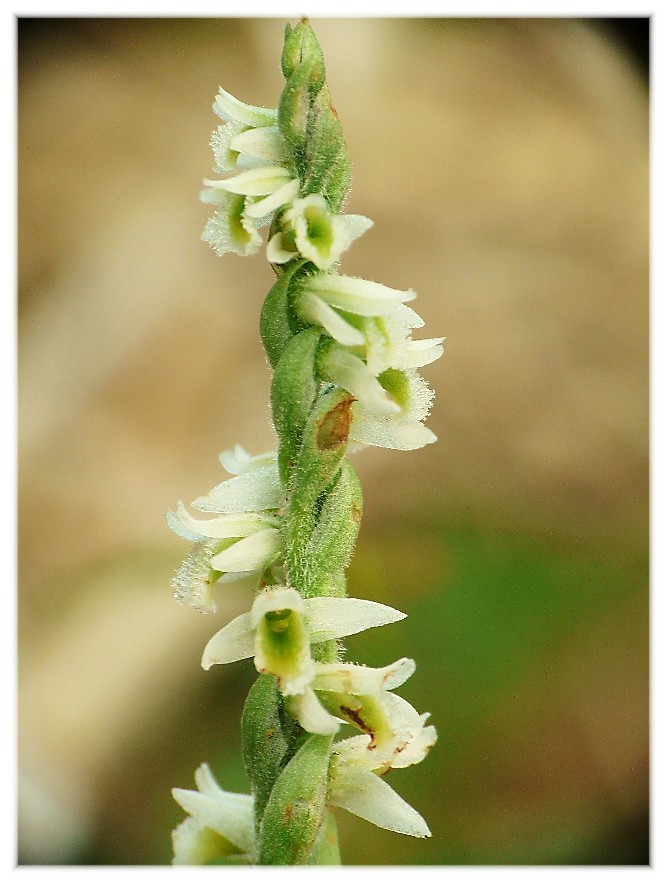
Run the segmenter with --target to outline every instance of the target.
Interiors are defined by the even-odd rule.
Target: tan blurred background
[[[349,863],[640,863],[647,860],[648,94],[645,73],[621,43],[591,22],[559,20],[314,19],[354,169],[349,211],[373,217],[376,225],[345,255],[341,271],[416,291],[427,335],[447,335],[445,357],[423,371],[438,393],[429,423],[441,440],[416,453],[367,450],[355,460],[365,487],[366,513],[349,579],[350,593],[390,602],[410,613],[405,629],[349,642],[354,660],[383,664],[409,650],[420,666],[405,696],[432,712],[441,740],[427,762],[391,782],[427,816],[435,836],[413,843],[340,814],[344,856]],[[268,404],[270,378],[256,331],[260,307],[273,275],[263,259],[218,258],[199,239],[209,208],[196,202],[201,178],[211,174],[212,100],[219,84],[246,102],[275,106],[282,86],[279,64],[284,21],[271,19],[21,19],[19,26],[19,859],[24,864],[161,864],[170,861],[169,830],[182,817],[168,790],[191,785],[195,765],[211,761],[226,788],[246,788],[239,760],[239,710],[254,675],[249,664],[204,674],[198,663],[204,641],[248,602],[238,590],[220,594],[220,612],[209,618],[176,605],[169,578],[187,549],[165,526],[163,512],[179,498],[190,501],[224,477],[215,455],[239,442],[255,454],[274,447]]]

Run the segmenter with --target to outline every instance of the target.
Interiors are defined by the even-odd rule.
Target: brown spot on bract
[[[341,402],[324,415],[318,426],[316,436],[316,443],[319,450],[330,450],[346,442],[350,431],[352,417],[350,408],[355,399],[351,396]]]

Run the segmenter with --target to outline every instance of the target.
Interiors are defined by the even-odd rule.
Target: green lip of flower
[[[252,612],[242,614],[231,621],[211,638],[205,648],[202,659],[202,666],[206,671],[216,664],[224,664],[252,657],[255,652],[255,628],[265,612],[290,609],[305,618],[310,643],[316,643],[348,636],[370,628],[399,621],[405,617],[404,613],[383,604],[355,598],[339,597],[320,597],[305,599],[293,589],[272,588],[255,599]]]

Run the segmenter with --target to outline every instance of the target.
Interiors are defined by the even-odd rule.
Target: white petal
[[[420,838],[430,836],[429,828],[420,814],[407,803],[383,780],[374,773],[359,766],[338,763],[333,773],[329,794],[329,802],[333,805],[340,807],[382,828]]]
[[[242,852],[252,851],[254,838],[253,822],[253,798],[249,795],[225,792],[216,785],[216,792],[210,794],[175,787],[171,793],[178,804],[191,815],[194,821],[204,827],[208,827],[227,839]]]
[[[403,304],[401,304],[396,311],[396,315],[403,323],[408,330],[422,327],[426,324],[422,318],[414,309]]]
[[[204,670],[209,670],[212,665],[219,664],[225,664],[252,657],[254,653],[254,638],[253,631],[250,625],[250,618],[249,613],[244,613],[231,621],[223,628],[210,638],[204,650],[201,663]]]
[[[276,162],[282,162],[285,158],[285,148],[284,141],[278,127],[273,125],[257,128],[252,128],[233,135],[230,140],[230,146],[232,150],[260,159]]]
[[[255,533],[240,540],[211,558],[210,563],[212,568],[221,572],[245,572],[257,569],[263,569],[279,556],[279,531],[273,527]]]
[[[237,444],[233,450],[224,450],[219,455],[220,462],[227,472],[236,475],[262,467],[268,466],[277,462],[277,454],[273,451],[253,456],[247,453],[241,445]]]
[[[355,416],[350,432],[350,440],[366,445],[406,451],[414,450],[435,442],[438,438],[432,431],[419,422],[403,423],[393,423],[389,420],[381,418],[369,413],[362,421]]]
[[[209,540],[204,542],[199,542],[194,545],[174,576],[171,581],[175,599],[181,604],[191,606],[204,613],[215,612],[217,608],[211,594],[212,578],[210,564],[210,557],[216,544],[215,540]]]
[[[265,196],[272,193],[284,184],[291,176],[287,169],[277,166],[267,166],[248,170],[232,177],[221,180],[213,180],[205,179],[203,183],[206,187],[236,194],[251,196]]]
[[[211,190],[202,192],[201,197],[203,201],[215,201],[219,206],[212,218],[208,221],[201,236],[202,240],[211,245],[219,256],[228,253],[235,253],[241,256],[247,256],[257,252],[262,241],[254,222],[244,216],[244,199],[240,196],[226,193],[222,190],[215,191]]]
[[[214,168],[216,172],[223,173],[232,171],[236,169],[238,155],[237,151],[231,148],[230,144],[231,140],[241,132],[243,128],[243,124],[239,122],[232,122],[217,128],[213,133],[210,142],[215,161]]]
[[[373,601],[355,598],[337,597],[319,597],[305,600],[306,617],[312,643],[327,640],[340,638],[361,632],[370,628],[377,627],[396,622],[406,618],[406,614],[386,605]]]
[[[442,343],[445,338],[441,337],[414,341],[410,339],[407,343],[402,364],[396,366],[408,368],[419,368],[431,363],[440,358],[443,354],[443,348]]]
[[[391,762],[391,768],[405,768],[420,762],[425,758],[431,747],[437,742],[437,733],[434,726],[425,726],[415,737],[410,740],[406,747],[394,756]]]
[[[387,719],[392,735],[374,749],[375,768],[385,765],[392,768],[405,767],[420,762],[437,739],[437,733],[433,726],[425,727],[429,714],[419,714],[411,704],[400,696],[389,692],[384,692],[379,698]]]
[[[292,696],[287,699],[287,706],[289,710],[298,720],[303,729],[313,734],[329,735],[334,734],[338,731],[341,722],[326,711],[317,698],[312,689],[306,689],[302,694]]]
[[[282,587],[266,589],[254,599],[250,615],[251,627],[255,628],[257,624],[267,613],[290,609],[302,615],[305,611],[305,602],[302,596],[294,589]]]
[[[204,536],[197,530],[189,529],[178,515],[170,510],[166,511],[166,522],[170,529],[180,537],[191,542],[200,542]],[[176,505],[180,508],[183,504],[180,500]]]
[[[279,508],[283,505],[285,496],[280,480],[277,465],[269,465],[245,472],[219,484],[206,495],[195,500],[191,505],[199,510],[224,514],[239,514],[243,512],[256,512]]]
[[[262,574],[258,571],[243,571],[241,572],[226,572],[218,579],[216,584],[226,584],[244,582],[243,588],[251,593],[258,590]]]
[[[390,665],[380,668],[373,668],[351,663],[339,663],[317,664],[315,676],[312,682],[312,688],[316,690],[331,691],[357,695],[367,695],[397,688],[401,685],[414,673],[416,666],[414,660],[407,658],[402,658]]]
[[[371,761],[368,761],[372,754],[368,749],[371,743],[371,737],[367,734],[360,734],[336,742],[333,746],[333,750],[338,758],[340,763],[362,765],[371,770],[375,767]]]
[[[320,325],[328,332],[331,337],[344,346],[362,346],[365,341],[363,333],[351,325],[330,306],[319,297],[311,292],[304,291],[299,299],[298,310],[303,319],[311,323]]]
[[[307,289],[315,293],[331,305],[355,314],[368,316],[389,314],[404,302],[415,299],[416,295],[413,290],[396,290],[378,283],[357,278],[329,273],[320,273],[310,277],[307,282]]]
[[[401,450],[411,450],[419,448],[437,440],[435,435],[421,423],[428,415],[434,394],[423,378],[414,370],[404,370],[404,375],[407,381],[407,406],[398,414],[386,417],[374,412],[360,400],[352,404],[353,419],[350,434],[350,440],[365,444]]]
[[[266,255],[269,262],[275,264],[282,264],[286,263],[298,255],[298,251],[291,247],[285,248],[285,240],[282,232],[278,231],[268,240]]]
[[[213,538],[222,539],[248,536],[268,527],[276,527],[279,523],[276,518],[261,514],[250,512],[238,514],[232,514],[206,520],[194,518],[187,511],[182,502],[178,502],[176,515],[172,515],[172,520],[179,520],[183,526],[199,539],[204,538]]]
[[[271,126],[275,124],[277,117],[277,111],[272,109],[249,105],[240,101],[220,87],[219,92],[215,99],[213,107],[215,113],[225,120],[241,122],[252,127]]]
[[[359,215],[339,215],[334,217],[333,223],[334,229],[334,237],[333,262],[337,261],[341,254],[349,248],[351,244],[371,227],[373,226],[373,221],[365,216]]]
[[[387,392],[361,359],[345,349],[337,345],[332,345],[319,360],[319,365],[322,378],[334,383],[345,389],[357,398],[368,410],[379,415],[386,416],[400,414],[401,408]]]
[[[246,216],[256,219],[264,217],[270,214],[293,199],[298,193],[300,185],[298,179],[293,179],[286,182],[271,194],[256,202],[247,205],[245,211]]]

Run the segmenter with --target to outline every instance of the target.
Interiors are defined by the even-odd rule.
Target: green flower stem
[[[345,596],[344,571],[352,552],[361,519],[362,497],[357,475],[345,458],[353,397],[340,387],[323,388],[316,367],[322,333],[320,327],[307,327],[294,309],[299,278],[318,269],[306,260],[297,260],[281,271],[263,306],[260,327],[263,343],[274,373],[271,390],[273,420],[279,438],[278,463],[288,499],[282,526],[285,554],[286,583],[305,597]],[[291,720],[286,724],[279,693],[265,685],[253,688],[242,720],[247,763],[255,794],[258,823],[258,863],[339,863],[339,854],[334,817],[325,811],[324,798],[331,740],[314,735],[302,746],[304,731]],[[330,101],[322,52],[309,24],[303,21],[294,28],[286,27],[282,66],[287,81],[278,106],[278,126],[290,148],[291,172],[301,180],[301,196],[322,193],[332,211],[338,211],[349,185],[349,168],[341,128]],[[313,646],[313,659],[331,663],[339,658],[338,641],[328,640]],[[308,804],[307,812],[298,814],[304,801]]]

